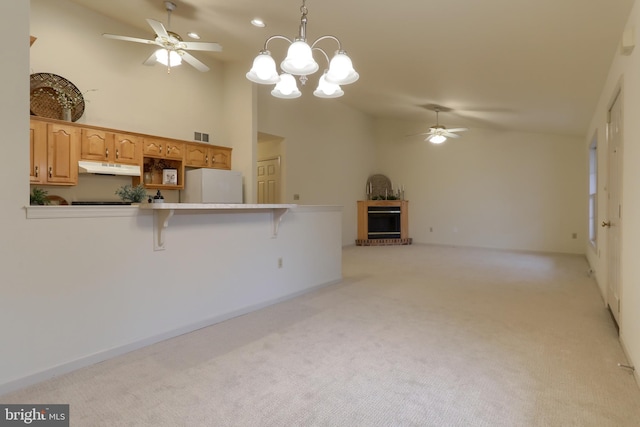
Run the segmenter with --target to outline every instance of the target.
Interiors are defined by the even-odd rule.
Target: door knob
[[[601,225],[603,227],[607,227],[607,228],[611,227],[611,222],[609,221],[603,221]]]

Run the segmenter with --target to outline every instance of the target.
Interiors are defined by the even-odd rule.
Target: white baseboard
[[[640,388],[640,374],[638,370],[637,364],[636,364],[625,343],[621,336],[619,337],[619,341],[620,343],[624,353],[627,360],[630,365],[636,367],[633,371],[633,375],[636,381],[636,385]]]
[[[191,324],[128,344],[82,357],[24,377],[5,383],[0,385],[0,396],[79,369],[125,354],[156,343],[231,319],[311,292],[321,288],[340,283],[341,279],[313,286],[309,288],[257,304],[233,311]]]

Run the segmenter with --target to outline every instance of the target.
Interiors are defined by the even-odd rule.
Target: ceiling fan
[[[417,134],[420,135],[428,135],[425,139],[425,141],[429,141],[435,144],[439,144],[444,142],[448,138],[458,138],[459,136],[454,132],[460,132],[469,130],[466,128],[457,128],[449,129],[442,125],[439,125],[439,117],[440,107],[434,107],[432,110],[436,112],[436,125],[431,126],[428,132]]]
[[[167,30],[161,22],[151,19],[145,19],[156,34],[155,39],[151,40],[119,35],[109,34],[106,33],[102,36],[113,39],[134,42],[158,46],[159,48],[152,53],[144,62],[145,65],[153,65],[160,63],[166,66],[169,73],[172,66],[173,67],[180,65],[183,59],[185,61],[201,72],[209,71],[210,68],[186,51],[188,50],[207,51],[214,51],[218,52],[222,51],[222,47],[218,43],[204,42],[185,42],[177,33]],[[168,14],[167,28],[170,28],[171,13],[177,8],[176,4],[170,1],[165,1],[164,4]]]

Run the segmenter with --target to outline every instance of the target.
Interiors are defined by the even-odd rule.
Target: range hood
[[[79,173],[99,174],[110,175],[140,176],[140,166],[134,165],[119,164],[88,161],[78,161]]]

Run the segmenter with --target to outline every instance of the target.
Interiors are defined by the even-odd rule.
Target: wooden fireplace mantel
[[[358,223],[356,245],[361,246],[388,245],[407,245],[412,243],[412,239],[408,237],[408,200],[362,200],[357,202],[357,219]],[[368,208],[371,206],[379,206],[400,207],[401,222],[400,239],[369,239],[368,232]]]

